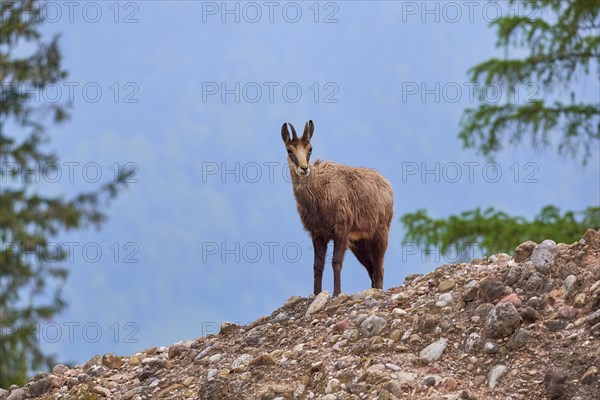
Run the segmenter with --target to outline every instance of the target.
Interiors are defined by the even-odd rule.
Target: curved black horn
[[[291,128],[292,132],[292,140],[296,140],[298,139],[296,131],[294,127],[291,123],[288,123]]]

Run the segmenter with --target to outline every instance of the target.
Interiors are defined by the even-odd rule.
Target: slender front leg
[[[320,237],[313,238],[314,258],[314,264],[313,268],[314,272],[314,295],[319,294],[322,290],[322,279],[324,268],[325,259],[327,247],[327,242],[324,238]]]
[[[343,260],[345,252],[347,248],[347,238],[335,238],[334,241],[334,247],[332,264],[334,276],[334,291],[333,296],[338,296],[341,292],[341,273]]]

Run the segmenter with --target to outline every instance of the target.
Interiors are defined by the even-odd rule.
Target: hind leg
[[[373,285],[372,287],[381,289],[383,288],[384,270],[384,258],[387,247],[388,237],[387,239],[387,233],[385,236],[381,235],[376,236],[370,243],[370,249],[371,257],[373,261],[373,275],[372,279]]]
[[[353,253],[361,264],[365,267],[367,271],[372,283],[372,287],[375,287],[374,274],[374,267],[373,260],[371,256],[370,243],[363,239],[361,240],[357,240],[352,242],[350,247]]]

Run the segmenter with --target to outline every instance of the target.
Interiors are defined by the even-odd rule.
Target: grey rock
[[[475,314],[476,315],[482,318],[483,318],[487,317],[489,313],[494,307],[495,306],[491,303],[485,303],[478,305],[474,312]]]
[[[432,362],[440,360],[447,346],[447,341],[444,337],[426,347],[420,352],[419,357],[422,361],[428,362]]]
[[[569,297],[573,294],[577,280],[577,277],[574,275],[570,275],[564,280],[563,285],[563,287]]]
[[[436,386],[440,381],[441,383],[441,377],[438,375],[429,375],[425,377],[424,378],[421,383],[422,383],[423,386],[428,387]]]
[[[499,346],[497,343],[493,342],[486,342],[483,348],[483,351],[487,354],[494,354],[498,352],[499,350]]]
[[[469,302],[474,300],[477,296],[479,289],[478,285],[476,285],[465,289],[462,294],[461,297],[464,302]]]
[[[45,377],[41,379],[31,383],[29,387],[29,394],[33,397],[39,397],[46,393],[52,389],[52,384],[49,377]]]
[[[305,316],[308,316],[317,312],[324,308],[327,302],[330,297],[330,295],[328,291],[323,291],[317,295],[309,306],[307,310],[306,311]]]
[[[491,303],[503,296],[505,288],[504,284],[498,280],[491,278],[487,278],[482,281],[479,286],[479,297],[482,301],[486,302]]]
[[[501,377],[505,374],[508,369],[506,366],[499,364],[491,368],[488,374],[488,385],[490,389],[494,389],[497,385]]]
[[[548,330],[552,332],[556,332],[561,330],[565,328],[567,326],[567,322],[563,320],[552,320],[544,323],[544,324]]]
[[[69,370],[69,367],[68,367],[63,364],[58,364],[53,367],[52,372],[55,375],[60,376],[64,374],[65,372]]]
[[[600,310],[598,310],[592,313],[587,316],[586,321],[589,325],[594,325],[598,323],[600,323]]]
[[[27,394],[24,389],[20,388],[11,391],[6,400],[24,400],[28,398]]]
[[[535,269],[539,272],[543,274],[548,274],[550,271],[554,263],[554,260],[558,250],[556,243],[552,240],[544,240],[543,242],[536,246],[531,255],[531,261],[533,262]]]
[[[566,372],[562,368],[549,368],[544,377],[544,381],[546,393],[549,399],[558,399],[564,396],[565,390],[565,385],[567,378]]]
[[[273,322],[277,323],[282,322],[289,319],[289,317],[286,312],[280,312],[273,318]]]
[[[507,349],[512,351],[523,347],[531,335],[531,332],[523,328],[519,327],[515,332],[510,338],[506,345]]]
[[[473,331],[465,340],[464,351],[467,353],[472,353],[477,351],[481,349],[482,347],[482,342],[481,337],[478,333],[474,332]]]
[[[529,291],[536,291],[540,289],[544,283],[545,281],[544,277],[541,273],[537,272],[533,272],[529,277],[525,285],[525,289]]]
[[[156,357],[152,357],[150,358],[146,358],[142,360],[142,364],[148,365],[148,366],[152,367],[165,368],[168,364],[167,360]]]
[[[522,269],[521,266],[517,265],[512,267],[506,272],[504,276],[504,280],[507,285],[512,285],[518,282],[519,279],[522,273]]]
[[[363,336],[368,337],[374,336],[380,334],[386,326],[388,324],[384,318],[374,315],[369,315],[360,325],[360,331]]]
[[[439,319],[436,315],[430,314],[422,314],[418,319],[417,324],[419,331],[424,334],[432,333],[439,324]]]
[[[241,367],[247,365],[251,361],[253,357],[249,354],[243,354],[239,356],[232,362],[232,364],[231,368],[233,369]]]
[[[215,379],[206,382],[199,387],[198,392],[198,396],[203,400],[221,400],[227,398],[232,394],[232,390],[231,385],[226,378],[215,377]]]
[[[453,296],[452,293],[443,293],[438,296],[438,300],[441,301],[443,301],[447,303],[451,302],[453,300]]]
[[[489,312],[484,329],[485,335],[488,337],[497,339],[506,337],[513,333],[520,324],[520,316],[514,305],[508,302],[506,303],[502,303],[496,306]]]

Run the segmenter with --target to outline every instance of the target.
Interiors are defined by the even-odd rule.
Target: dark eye
[[[287,153],[288,155],[292,155],[293,152],[291,151],[293,150],[287,149]]]
[[[308,150],[308,151],[309,156],[312,152],[312,148]]]

